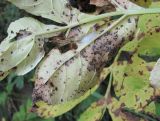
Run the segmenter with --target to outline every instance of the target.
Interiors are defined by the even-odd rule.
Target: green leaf
[[[14,113],[12,120],[15,121],[29,121],[36,118],[37,116],[34,114],[29,112],[29,108],[30,109],[32,105],[32,102],[29,98],[24,104],[20,106],[20,108],[18,112]]]
[[[20,77],[16,77],[16,79],[14,81],[15,84],[18,89],[22,89],[24,86],[24,77],[22,76],[18,76]]]

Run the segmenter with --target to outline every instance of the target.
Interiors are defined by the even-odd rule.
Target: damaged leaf
[[[39,62],[43,57],[44,56],[44,52],[43,47],[44,40],[43,37],[40,41],[37,37],[36,34],[43,31],[47,31],[49,29],[53,29],[56,27],[53,25],[45,25],[36,20],[32,18],[26,17],[24,17],[10,24],[8,31],[8,35],[0,45],[0,68],[1,66],[0,71],[4,72],[4,73],[12,69],[19,75],[23,75],[27,73],[33,69]]]
[[[149,107],[147,106],[152,102],[154,102],[159,95],[159,90],[154,88],[150,86],[149,76],[154,64],[157,61],[153,60],[151,62],[139,56],[140,55],[147,55],[149,56],[154,54],[155,56],[159,56],[160,46],[159,48],[160,43],[157,38],[159,38],[160,36],[159,32],[155,29],[159,26],[158,22],[156,27],[155,26],[154,24],[151,24],[149,28],[151,28],[144,33],[144,30],[142,26],[139,26],[144,35],[140,39],[136,38],[137,40],[132,41],[122,48],[110,69],[113,74],[113,79],[114,77],[113,84],[115,93],[115,97],[111,97],[109,100],[109,104],[108,107],[114,121],[124,121],[122,120],[131,121],[140,120],[144,121],[148,119],[143,116],[144,115],[148,116],[149,120],[153,116],[156,119],[152,118],[157,121],[155,111],[152,111],[153,108]],[[140,16],[139,25],[142,25],[145,20],[143,19],[145,15],[141,18]],[[150,15],[151,21],[153,17],[153,21],[159,21],[159,19],[155,19],[154,16],[158,16],[156,14],[154,15]],[[129,113],[128,111],[124,111],[125,108],[130,108]],[[151,116],[146,113],[150,112],[154,113]],[[132,111],[132,109],[136,111],[136,112]],[[146,21],[148,21],[147,18]],[[152,34],[149,33],[152,32]]]
[[[79,103],[89,96],[91,94],[97,89],[98,85],[95,86],[91,89],[87,91],[84,95],[79,97],[79,98],[66,102],[60,104],[54,105],[49,105],[46,103],[42,101],[38,101],[32,109],[32,111],[37,112],[39,116],[47,118],[52,117],[56,117],[63,114],[64,113],[68,111],[74,107]]]
[[[36,73],[36,77],[35,86],[33,93],[33,99],[34,103],[41,101],[50,104],[55,105],[67,102],[77,98],[83,95],[91,88],[98,83],[99,77],[101,71],[107,62],[108,63],[114,57],[120,47],[124,45],[129,39],[130,41],[132,37],[136,28],[136,22],[137,24],[136,16],[131,17],[127,17],[124,21],[123,17],[115,21],[113,28],[111,27],[109,32],[105,31],[108,25],[104,25],[105,30],[101,34],[95,33],[91,33],[92,35],[90,38],[90,34],[83,39],[77,43],[78,48],[74,50],[70,50],[64,53],[60,53],[60,51],[54,48],[49,54],[43,61],[37,69]]]

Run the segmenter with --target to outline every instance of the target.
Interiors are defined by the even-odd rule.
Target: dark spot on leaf
[[[96,6],[94,5],[89,4],[90,2],[90,0],[69,0],[70,3],[72,7],[74,7],[80,10],[81,12],[90,13],[94,12],[96,10]]]
[[[138,54],[138,58],[139,57],[145,61],[148,62],[155,62],[159,59],[160,55],[153,56],[151,55],[146,55]]]
[[[76,50],[78,47],[76,43],[71,43],[67,44],[59,48],[60,52],[63,53],[64,53],[70,50]]]
[[[32,32],[24,30],[20,30],[17,34],[14,40],[18,40],[28,36],[32,34]]]
[[[125,51],[121,51],[120,55],[119,56],[117,61],[119,62],[126,61],[130,64],[133,62],[132,59],[131,59],[134,53],[134,52]]]
[[[139,71],[137,72],[141,75],[143,75],[143,71]]]
[[[157,33],[160,32],[160,27],[156,28],[155,29],[155,30]]]
[[[129,75],[126,73],[124,73],[124,77],[127,77]]]
[[[5,60],[2,58],[1,61],[2,62]]]
[[[51,87],[54,87],[54,84],[51,82],[49,83]]]
[[[152,71],[153,67],[149,66],[146,66],[146,67],[148,71]]]

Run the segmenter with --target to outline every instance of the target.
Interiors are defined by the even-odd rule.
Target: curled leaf
[[[25,60],[24,60],[19,64],[18,65],[15,70],[15,73],[18,75],[24,75],[29,72],[33,69],[34,69],[44,56],[45,54],[43,47],[44,41],[45,40],[38,40],[40,41],[35,41],[35,45],[34,43],[33,47],[30,52],[27,56]]]

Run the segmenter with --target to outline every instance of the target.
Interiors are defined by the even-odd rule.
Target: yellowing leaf
[[[34,41],[33,41],[31,36],[30,36],[28,37],[27,37],[24,39],[19,40],[15,42],[14,41],[12,45],[6,52],[2,53],[4,54],[0,56],[0,61],[1,59],[0,64],[0,71],[4,72],[7,71],[12,68],[18,65],[21,61],[25,59],[32,48],[32,47],[34,43]]]
[[[152,1],[153,0],[129,0],[131,1],[138,5],[145,7],[149,7],[151,5]]]
[[[56,26],[52,25],[45,25],[38,21],[32,18],[26,17],[24,17],[10,24],[9,28],[8,29],[8,35],[0,45],[0,71],[7,74],[9,70],[14,69],[18,75],[23,75],[27,73],[33,69],[39,62],[43,57],[44,56],[44,52],[43,47],[44,40],[42,37],[41,42],[36,35],[36,34],[41,32],[43,31],[47,31],[47,30],[56,28]]]
[[[36,106],[39,108],[34,109],[34,106],[33,109],[34,111],[35,109],[39,116],[40,115],[42,117],[48,118],[49,117],[56,117],[63,114],[64,113],[70,110],[75,106],[86,98],[96,90],[98,86],[97,85],[95,86],[90,90],[87,91],[84,95],[79,97],[79,98],[66,102],[60,104],[54,105],[49,105],[46,103],[42,101],[38,101],[36,104]]]
[[[148,30],[142,26],[141,25],[147,21],[149,21],[144,19],[145,15],[141,16],[139,22],[139,26],[142,32],[139,37],[135,40],[129,43],[122,48],[119,53],[110,69],[113,74],[113,83],[115,94],[117,98],[117,100],[115,97],[111,97],[108,107],[113,120],[116,121],[124,121],[122,120],[131,121],[137,119],[135,120],[140,120],[144,121],[146,119],[141,115],[143,117],[137,116],[135,116],[133,112],[124,111],[125,108],[128,108],[132,110],[132,109],[136,111],[136,114],[144,112],[145,113],[149,113],[147,112],[153,113],[152,116],[156,115],[154,109],[154,107],[147,107],[151,101],[152,102],[158,95],[159,97],[159,90],[154,88],[150,86],[149,76],[154,64],[158,58],[156,57],[159,57],[160,46],[159,48],[160,42],[156,39],[160,37],[159,31],[157,31],[157,28],[159,28],[158,22],[154,24],[155,23],[151,23]],[[158,17],[154,17],[158,15],[150,15],[150,19],[154,21],[159,21]],[[154,25],[157,24],[156,26]],[[152,106],[154,105],[149,105]]]
[[[99,101],[92,103],[90,107],[80,115],[80,119],[79,117],[78,121],[100,121],[102,118],[106,109],[106,104],[107,106],[106,102],[107,103],[105,99],[100,99]]]
[[[33,93],[33,99],[34,103],[41,101],[46,103],[50,105],[51,107],[58,104],[63,104],[78,98],[86,93],[87,91],[98,83],[100,73],[106,63],[107,63],[114,57],[116,53],[123,44],[128,41],[133,34],[136,28],[136,16],[131,17],[127,17],[124,21],[123,17],[113,23],[114,26],[111,25],[108,29],[108,25],[102,25],[102,28],[105,28],[103,33],[99,33],[96,31],[87,35],[80,41],[76,43],[78,48],[74,50],[68,50],[67,52],[63,53],[56,49],[53,49],[49,54],[42,62],[38,68],[36,72],[37,77],[35,87]],[[110,30],[109,32],[106,30]]]
[[[33,46],[33,47],[30,52],[27,56],[25,60],[24,60],[19,64],[18,65],[15,70],[15,73],[18,75],[24,75],[29,72],[33,69],[34,69],[44,56],[45,53],[43,48],[44,42],[43,40],[38,40],[40,41],[35,41],[35,42]]]
[[[69,0],[44,0],[46,1],[42,0],[38,0],[34,1],[30,0],[31,1],[25,0],[7,0],[14,4],[21,9],[23,9],[28,12],[35,15],[50,19],[59,23],[69,23],[75,21],[77,21],[77,18],[80,13],[81,15],[80,11],[74,8],[72,8],[68,1]]]

